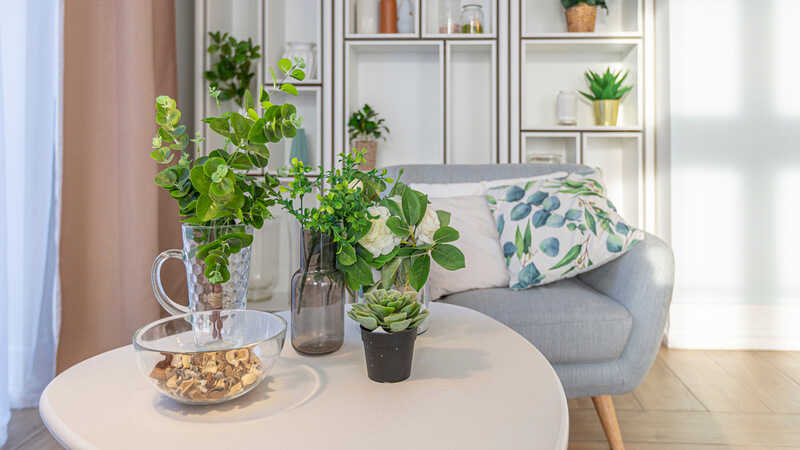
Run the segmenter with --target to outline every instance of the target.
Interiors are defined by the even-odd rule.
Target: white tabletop
[[[241,398],[216,406],[185,406],[157,393],[138,369],[132,346],[115,349],[77,364],[54,379],[41,396],[40,413],[47,428],[61,444],[69,448],[130,449],[186,448],[191,449],[410,449],[566,449],[568,433],[568,414],[564,391],[552,367],[532,345],[514,331],[483,314],[460,307],[433,303],[430,330],[417,339],[411,377],[403,383],[383,384],[368,380],[358,326],[347,319],[345,343],[339,351],[322,357],[306,357],[296,354],[287,338],[282,357],[271,374],[258,388]]]

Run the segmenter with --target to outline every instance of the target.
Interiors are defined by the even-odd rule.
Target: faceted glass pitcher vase
[[[293,276],[291,282],[291,342],[296,351],[306,354],[324,354],[334,352],[342,346],[344,335],[344,319],[345,285],[342,275],[335,269],[336,253],[336,246],[331,236],[303,229],[301,237],[302,252],[300,266]]]
[[[244,309],[246,305],[246,297],[251,254],[250,246],[243,248],[237,253],[232,253],[228,259],[229,280],[220,284],[211,283],[205,276],[205,262],[196,256],[198,247],[230,233],[242,233],[253,234],[253,228],[245,225],[217,226],[195,226],[182,224],[183,250],[174,249],[163,252],[157,256],[153,264],[151,276],[154,294],[161,306],[172,315],[209,310],[230,309]],[[188,290],[188,307],[179,304],[170,299],[164,290],[161,278],[161,267],[170,257],[183,261],[186,271]]]

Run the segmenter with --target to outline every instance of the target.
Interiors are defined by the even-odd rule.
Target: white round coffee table
[[[272,374],[256,390],[237,400],[217,406],[185,406],[158,394],[139,371],[131,345],[101,354],[76,365],[54,378],[40,398],[40,413],[45,424],[56,439],[67,448],[130,449],[348,449],[566,449],[568,434],[568,414],[564,391],[552,367],[532,345],[514,331],[483,314],[459,307],[439,303],[432,305],[430,330],[417,339],[411,378],[398,384],[380,384],[368,380],[358,326],[347,319],[345,343],[337,353],[319,357],[302,357],[295,352],[287,338],[282,357]]]

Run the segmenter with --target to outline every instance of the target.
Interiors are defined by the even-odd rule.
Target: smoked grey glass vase
[[[344,335],[344,320],[345,286],[342,275],[335,269],[336,246],[330,235],[302,229],[301,240],[302,255],[299,268],[291,279],[291,341],[294,348],[299,353],[317,355],[335,352],[342,346]]]

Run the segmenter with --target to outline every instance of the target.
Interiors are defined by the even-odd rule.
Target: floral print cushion
[[[633,227],[620,217],[611,201],[607,199],[599,170],[585,170],[568,174],[553,174],[552,178],[538,178],[527,181],[490,187],[487,192],[487,199],[496,223],[503,253],[510,277],[509,287],[513,289],[523,289],[575,276],[615,259],[644,238],[643,232]]]

